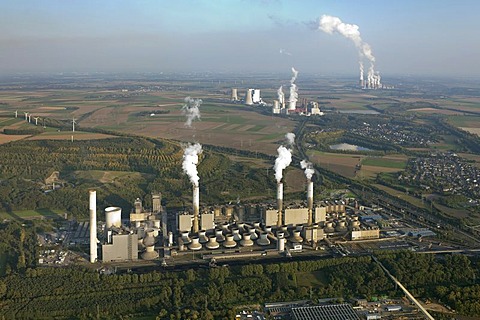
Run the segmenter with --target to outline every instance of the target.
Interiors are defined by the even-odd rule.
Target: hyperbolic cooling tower
[[[247,89],[245,100],[245,104],[248,105],[253,105],[253,101],[252,96],[253,89]]]
[[[277,212],[278,216],[277,223],[277,227],[280,227],[283,223],[282,219],[283,203],[283,183],[279,182],[278,184],[277,182]]]
[[[236,88],[232,88],[231,96],[231,100],[234,101],[238,101],[237,89]]]
[[[97,230],[96,225],[97,227],[96,210],[96,191],[94,190],[90,190],[89,193],[89,200],[90,222],[90,262],[93,263],[97,260]]]
[[[121,227],[121,208],[117,207],[107,207],[106,209],[105,207],[106,224],[105,228],[117,227],[117,228]]]

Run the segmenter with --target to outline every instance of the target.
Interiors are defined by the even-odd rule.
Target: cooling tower
[[[231,100],[234,101],[238,101],[237,89],[236,88],[232,88],[231,96]]]
[[[245,104],[248,105],[253,105],[253,101],[252,97],[253,89],[247,89],[245,100]]]
[[[251,240],[250,235],[251,234],[245,234],[244,236],[243,234],[243,238],[240,242],[240,245],[245,246],[253,246],[254,242]]]
[[[313,180],[312,182],[309,178],[307,181],[307,193],[308,213],[308,224],[309,226],[313,224]]]
[[[215,231],[216,241],[219,242],[224,242],[225,240],[225,236],[223,234],[221,229],[216,229]]]
[[[146,247],[146,250],[141,256],[143,260],[153,260],[159,257],[159,253],[154,250],[154,246],[150,246]]]
[[[200,203],[199,196],[199,187],[198,185],[194,185],[193,188],[193,217],[194,215],[193,222],[193,232],[196,233],[199,231],[199,201]]]
[[[293,230],[293,234],[289,239],[289,241],[293,243],[298,242],[296,243],[301,243],[303,242],[303,238],[300,235],[300,231],[296,230],[294,232]]]
[[[217,241],[217,237],[215,236],[210,236],[209,239],[208,243],[206,244],[206,248],[211,250],[218,249],[220,245],[219,244]]]
[[[105,207],[106,226],[105,226],[107,229],[112,227],[117,227],[117,228],[121,227],[121,208],[117,207],[107,207],[106,209]]]
[[[282,217],[283,207],[283,183],[279,182],[281,183],[277,183],[277,216],[278,214],[277,221],[277,227],[280,227],[283,223]]]
[[[188,246],[189,249],[195,251],[199,250],[203,247],[202,246],[199,242],[199,238],[197,237],[192,237],[192,241]]]
[[[256,229],[254,228],[250,228],[249,231],[250,239],[255,240],[259,239],[258,238],[258,234],[257,236]]]
[[[205,230],[201,230],[198,232],[199,238],[199,242],[202,244],[206,243],[210,240],[209,239],[206,235],[206,231]]]
[[[181,237],[183,244],[187,244],[191,243],[191,239],[189,237],[189,232],[187,231],[183,231],[185,232],[181,232]]]
[[[280,108],[279,101],[278,100],[274,100],[273,103],[273,108],[275,109],[279,109]]]
[[[260,237],[257,241],[257,244],[261,246],[268,246],[270,244],[270,240],[268,238],[268,233],[266,232],[262,232],[261,234],[260,232]]]
[[[96,207],[96,191],[94,190],[90,190],[89,193],[89,200],[90,222],[90,262],[93,263],[97,260],[97,230]]]
[[[236,246],[236,242],[234,241],[233,236],[232,234],[227,234],[226,237],[226,241],[222,243],[225,248],[234,248]]]
[[[233,235],[233,239],[236,241],[238,241],[242,240],[242,235],[240,234],[240,230],[237,228],[233,228],[232,231]]]

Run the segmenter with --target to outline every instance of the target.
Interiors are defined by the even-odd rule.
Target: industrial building
[[[354,310],[352,306],[348,304],[333,304],[331,305],[312,306],[300,307],[292,308],[292,318],[295,320],[360,320],[360,318]]]

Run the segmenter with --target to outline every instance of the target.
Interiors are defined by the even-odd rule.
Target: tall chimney
[[[96,191],[94,190],[90,190],[89,193],[89,200],[90,222],[90,262],[93,263],[97,260],[97,230],[96,207]]]
[[[313,181],[310,180],[312,179],[308,179],[307,182],[307,193],[308,213],[308,224],[309,226],[313,224]]]
[[[198,185],[194,185],[193,188],[193,213],[194,217],[193,224],[193,232],[196,233],[199,231],[199,187]]]
[[[278,213],[277,211],[278,216],[277,223],[277,227],[278,227],[282,226],[283,222],[282,220],[283,202],[283,183],[279,182],[278,184],[277,182],[277,207]]]

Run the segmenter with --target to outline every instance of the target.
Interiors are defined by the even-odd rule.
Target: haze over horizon
[[[74,1],[49,0],[41,1],[26,0],[22,1],[3,2],[0,14],[0,73],[41,72],[269,72],[288,73],[292,65],[302,73],[339,74],[358,74],[358,53],[352,42],[337,34],[328,34],[311,27],[324,14],[338,17],[345,23],[358,25],[363,40],[371,46],[376,58],[375,68],[382,74],[399,74],[445,76],[480,76],[480,41],[478,41],[480,2],[473,0],[437,0],[389,2],[374,0],[366,2],[352,1],[235,0],[161,1],[123,1],[107,0],[99,2],[91,0]]]

